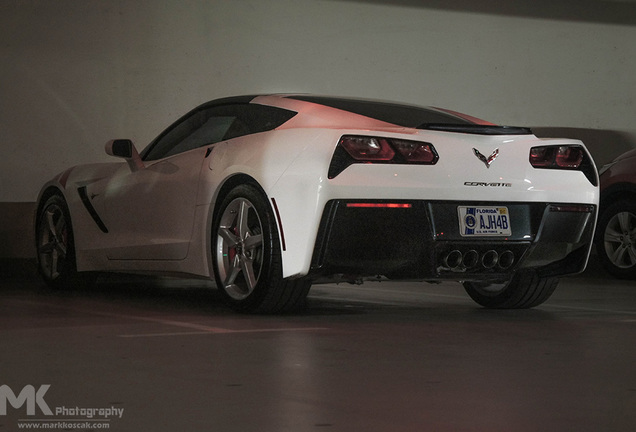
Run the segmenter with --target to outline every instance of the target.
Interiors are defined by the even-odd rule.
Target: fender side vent
[[[87,193],[86,186],[78,188],[78,193],[80,197],[82,202],[90,215],[101,231],[108,234],[108,230],[103,222],[100,217],[90,200]]]

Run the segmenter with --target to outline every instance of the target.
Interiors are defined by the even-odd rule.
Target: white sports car
[[[130,140],[118,139],[106,143],[106,152],[124,161],[76,166],[61,173],[42,187],[37,206],[36,235],[39,269],[45,281],[56,288],[75,283],[95,272],[134,272],[212,278],[234,309],[252,312],[286,312],[302,306],[312,283],[393,279],[430,281],[460,280],[471,298],[488,308],[528,308],[542,303],[552,294],[560,276],[583,271],[591,248],[599,198],[597,170],[582,141],[566,139],[538,139],[526,128],[500,126],[452,111],[384,102],[304,95],[257,95],[219,99],[197,107],[162,132],[140,154]]]

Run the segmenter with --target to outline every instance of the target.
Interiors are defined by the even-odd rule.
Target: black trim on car
[[[246,95],[232,96],[223,98],[219,98],[206,103],[202,106],[211,105],[235,104],[245,104],[249,103],[254,99],[261,96],[257,94],[255,95]]]
[[[389,102],[360,99],[343,98],[322,96],[300,95],[295,95],[286,97],[288,98],[313,103],[345,111],[404,127],[416,128],[421,125],[427,123],[436,123],[466,125],[470,125],[472,123],[460,117],[444,112],[435,109],[411,105]]]
[[[578,273],[585,268],[587,252],[592,245],[596,206],[544,203],[512,203],[400,200],[331,200],[325,205],[312,258],[310,276],[319,281],[339,277],[349,280],[379,276],[391,279],[488,281],[501,282],[510,279],[515,272],[524,269],[535,269],[544,277]],[[457,206],[502,206],[507,208],[511,216],[512,235],[499,237],[485,236],[465,237],[460,234]],[[373,203],[393,203],[384,206]]]
[[[88,195],[86,186],[78,188],[78,193],[84,206],[94,221],[102,232],[107,233],[109,232],[107,228],[92,204]]]
[[[508,126],[490,125],[468,124],[456,125],[458,124],[430,123],[423,123],[416,128],[420,129],[433,130],[437,131],[484,135],[531,135],[532,133],[531,129],[524,127]]]

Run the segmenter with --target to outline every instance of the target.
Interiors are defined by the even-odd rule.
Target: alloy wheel
[[[623,269],[628,269],[636,265],[636,217],[633,213],[624,211],[616,214],[609,220],[604,233],[604,247],[608,258],[614,266]]]
[[[247,298],[254,290],[259,280],[263,263],[263,228],[261,220],[253,204],[247,198],[239,197],[230,202],[224,210],[220,219],[217,235],[217,246],[216,250],[219,275],[226,293],[235,300],[241,300]]]
[[[38,246],[38,251],[40,267],[43,275],[50,280],[54,280],[59,277],[67,260],[68,250],[68,228],[65,215],[61,207],[56,204],[50,204],[41,215],[39,227]]]

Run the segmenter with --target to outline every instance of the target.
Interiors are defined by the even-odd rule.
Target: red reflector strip
[[[548,209],[552,212],[571,212],[588,213],[592,213],[594,210],[594,206],[590,205],[551,205]]]
[[[356,208],[411,208],[413,204],[407,203],[347,203],[345,207]]]

